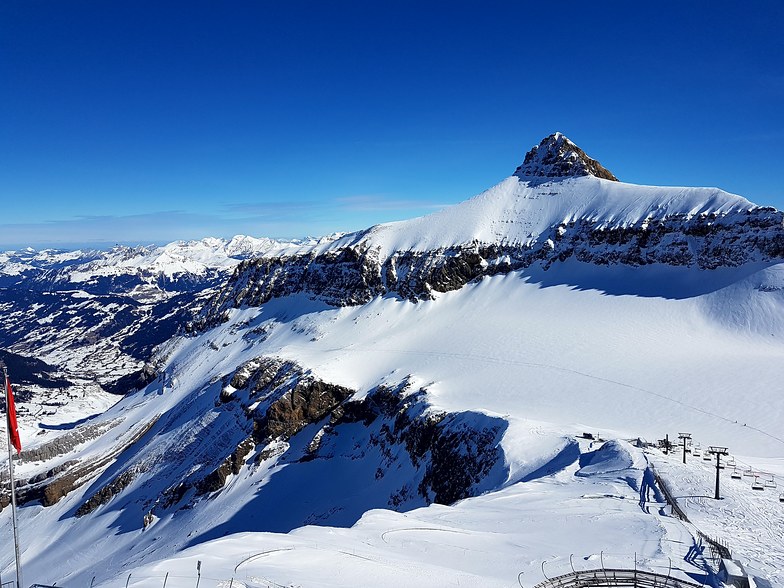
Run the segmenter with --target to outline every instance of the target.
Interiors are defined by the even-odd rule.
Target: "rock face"
[[[382,465],[376,472],[377,479],[400,467],[399,447],[405,447],[407,459],[418,471],[389,497],[388,506],[397,508],[403,501],[417,495],[427,503],[450,504],[458,500],[477,494],[484,482],[493,477],[496,484],[505,474],[500,440],[508,425],[504,420],[477,413],[446,413],[429,411],[425,400],[426,390],[412,391],[406,382],[396,388],[378,387],[362,400],[349,402],[336,411],[325,431],[327,435],[338,436],[343,426],[360,421],[372,431],[368,442],[383,455]],[[327,457],[331,454],[328,444],[321,442],[315,455]]]
[[[534,147],[526,154],[523,164],[515,170],[515,175],[521,177],[544,177],[548,178],[563,177],[571,177],[591,175],[601,178],[614,181],[619,181],[612,173],[595,160],[588,157],[585,152],[560,133],[555,133],[542,140],[540,144]]]
[[[230,308],[261,305],[276,297],[304,293],[335,306],[364,304],[377,296],[392,294],[414,301],[433,298],[433,293],[457,290],[473,280],[527,268],[537,262],[546,270],[555,263],[572,259],[601,266],[620,265],[635,267],[657,264],[713,270],[722,267],[735,267],[754,262],[773,262],[784,260],[784,213],[770,208],[757,208],[728,217],[714,214],[690,217],[683,215],[642,222],[634,226],[606,227],[584,220],[565,222],[552,227],[544,234],[527,244],[482,243],[478,242],[427,251],[395,251],[383,262],[375,251],[352,246],[335,251],[272,259],[264,258],[243,262],[223,289],[209,301],[202,316],[202,324],[218,324]]]
[[[181,454],[199,458],[182,461],[167,451],[165,461],[145,455],[143,447],[134,445],[138,435],[99,481],[91,481],[84,464],[74,464],[48,474],[45,486],[31,486],[43,480],[23,481],[21,491],[25,501],[38,499],[48,506],[80,484],[90,481],[93,491],[76,511],[76,516],[85,516],[154,474],[157,483],[167,486],[159,499],[143,501],[143,512],[161,515],[168,509],[190,508],[208,495],[221,491],[231,476],[246,475],[260,468],[273,472],[285,463],[287,475],[305,480],[321,471],[321,459],[338,465],[352,463],[352,478],[334,474],[349,498],[363,486],[375,506],[404,509],[436,502],[446,504],[474,495],[505,480],[506,472],[500,442],[508,424],[502,419],[472,412],[448,413],[433,411],[427,401],[427,392],[404,381],[394,386],[379,386],[360,399],[351,398],[356,391],[320,380],[295,363],[263,355],[240,366],[216,388],[215,413],[219,417],[206,419],[207,429],[195,430],[191,440],[177,448]],[[169,434],[169,427],[182,427],[182,412],[178,408],[154,427],[164,437]],[[367,506],[346,501],[341,517],[359,517]],[[301,526],[303,513],[291,513],[291,525]],[[263,488],[260,493],[261,508],[275,508],[274,502],[265,502]],[[138,434],[144,435],[156,423],[151,423]],[[203,446],[205,437],[210,439],[208,452]],[[192,427],[205,426],[195,420]]]
[[[369,436],[368,444],[386,447],[389,455],[399,452],[390,450],[394,446],[404,446],[413,466],[423,468],[417,492],[424,500],[447,504],[471,495],[472,489],[481,482],[500,461],[502,456],[498,444],[506,422],[481,415],[470,416],[428,411],[424,390],[412,392],[408,383],[404,382],[395,388],[379,386],[361,400],[349,400],[356,391],[318,380],[294,363],[263,357],[238,368],[230,383],[230,387],[251,390],[247,402],[265,399],[254,408],[254,437],[259,444],[266,444],[276,439],[290,439],[310,425],[325,421],[325,425],[308,443],[308,460],[328,455],[323,437],[339,437],[342,427],[361,422],[367,427],[378,426],[379,434]],[[224,402],[231,401],[235,393],[221,396]],[[227,459],[224,468],[237,460]]]
[[[336,305],[364,304],[374,295],[385,291],[381,278],[378,253],[358,247],[347,247],[336,250],[329,250],[323,253],[313,253],[270,258],[260,258],[251,262],[243,262],[230,280],[231,287],[220,292],[221,306],[225,301],[227,307],[246,305],[257,306],[277,297],[300,292],[318,293],[324,299]]]
[[[82,461],[72,459],[64,461],[44,472],[27,479],[17,479],[15,484],[18,505],[39,501],[44,506],[51,506],[72,491],[87,482],[121,454],[140,440],[154,425],[154,422],[142,424],[131,438],[127,440],[127,445],[120,443],[110,451],[93,460]],[[56,439],[30,450],[24,450],[21,455],[21,459],[27,461],[50,461],[66,455],[79,445],[101,436],[118,424],[123,419],[117,419],[103,423],[82,425]],[[123,489],[139,472],[133,474],[125,472],[119,481],[115,480],[103,489],[100,497],[91,497],[91,507],[78,514],[85,514],[106,501]],[[0,510],[10,504],[10,494],[3,490],[0,494]],[[8,482],[8,475],[0,475],[0,481],[7,486]]]

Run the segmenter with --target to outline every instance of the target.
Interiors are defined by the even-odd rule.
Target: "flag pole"
[[[22,588],[21,563],[18,534],[15,487],[13,459],[13,447],[11,439],[11,421],[10,412],[12,406],[12,402],[9,397],[10,384],[5,363],[0,360],[4,378],[4,382],[7,419],[7,439],[9,464],[10,489],[12,512],[12,521],[14,538],[16,573],[16,588]]]

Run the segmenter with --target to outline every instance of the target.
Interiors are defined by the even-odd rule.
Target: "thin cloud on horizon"
[[[84,247],[103,248],[115,245],[161,244],[179,240],[199,239],[212,236],[227,238],[238,234],[276,238],[297,238],[364,229],[371,225],[407,217],[442,208],[446,204],[389,198],[381,195],[360,195],[317,201],[246,203],[233,203],[224,205],[214,214],[171,210],[125,215],[81,215],[66,219],[48,220],[36,223],[0,223],[0,249],[20,249],[25,247],[70,249]],[[380,214],[397,212],[401,215]]]

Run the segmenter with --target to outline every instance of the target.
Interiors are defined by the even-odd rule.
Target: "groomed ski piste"
[[[684,467],[678,455],[634,447],[628,440],[652,441],[687,430],[702,447],[723,446],[744,466],[767,474],[784,487],[784,397],[780,391],[784,349],[784,264],[758,262],[714,270],[666,266],[602,267],[570,260],[546,268],[538,266],[491,277],[415,302],[387,294],[363,305],[336,308],[302,293],[274,299],[261,306],[231,309],[227,321],[197,335],[177,338],[158,350],[165,376],[88,421],[113,427],[59,459],[91,460],[115,452],[120,460],[49,508],[29,503],[19,511],[26,582],[65,586],[192,586],[199,570],[201,586],[532,586],[574,570],[616,567],[654,571],[692,582],[717,585],[716,565],[698,531],[727,544],[759,586],[784,586],[784,506],[773,489],[761,493],[722,470],[723,500],[714,501],[711,463],[691,456]],[[285,460],[302,449],[279,442],[280,459],[259,459],[260,446],[220,488],[183,509],[168,509],[144,529],[141,518],[176,478],[184,474],[237,426],[230,413],[218,411],[216,401],[237,367],[260,356],[295,361],[319,379],[356,390],[359,399],[378,386],[408,382],[425,392],[429,410],[463,414],[464,418],[504,423],[500,444],[504,462],[474,488],[476,495],[446,507],[410,498],[394,510],[384,491],[407,483],[406,467],[378,472],[382,462],[358,426],[351,435],[330,441],[331,459]],[[741,213],[753,204],[715,189],[651,189],[592,178],[569,179],[546,214],[512,233],[485,233],[504,219],[534,218],[521,209],[520,191],[557,189],[530,185],[515,177],[473,200],[422,220],[384,225],[344,239],[380,239],[381,256],[400,248],[423,250],[473,239],[534,238],[542,227],[587,215],[610,222],[639,223],[660,207],[661,214]],[[75,511],[109,479],[131,463],[137,477],[89,515],[76,518]],[[653,469],[665,479],[691,522],[675,518],[653,479]],[[47,429],[71,430],[80,418],[62,411]],[[35,446],[38,423],[25,423],[22,437]],[[12,572],[12,553],[5,551],[0,562],[3,576]],[[42,464],[21,463],[20,476],[41,472]],[[10,513],[2,512],[2,535],[10,538]],[[311,440],[325,423],[314,423],[303,436]],[[132,438],[137,441],[125,455],[117,448]],[[589,206],[580,199],[580,183],[588,188]]]

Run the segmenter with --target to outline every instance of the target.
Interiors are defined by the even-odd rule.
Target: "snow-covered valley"
[[[20,403],[25,452],[17,466],[24,581],[59,586],[158,586],[192,586],[199,561],[202,584],[226,586],[526,586],[575,570],[611,567],[656,571],[685,581],[718,585],[717,566],[698,531],[727,545],[760,586],[784,586],[784,404],[780,372],[784,357],[784,221],[781,213],[719,190],[645,187],[623,184],[558,133],[544,140],[514,175],[472,200],[419,219],[304,243],[267,243],[226,265],[238,269],[204,285],[181,306],[172,291],[146,303],[147,322],[128,321],[118,335],[67,348],[45,337],[17,336],[10,351],[37,354],[70,377],[86,364],[118,377],[146,367],[145,380],[131,380],[118,403],[85,388],[82,402],[66,402],[43,415],[34,396]],[[714,501],[710,464],[695,455],[685,464],[647,444],[687,430],[702,447],[727,446],[736,462],[779,485],[760,492],[722,470],[725,499]],[[134,356],[132,342],[169,317],[173,327]],[[35,309],[10,300],[2,312],[45,326]],[[690,521],[674,517],[653,472],[664,478]],[[12,574],[13,553],[0,554],[0,573]],[[10,509],[4,508],[0,533],[10,538]],[[115,355],[95,353],[102,345],[124,351]],[[79,287],[86,298],[110,295]]]

